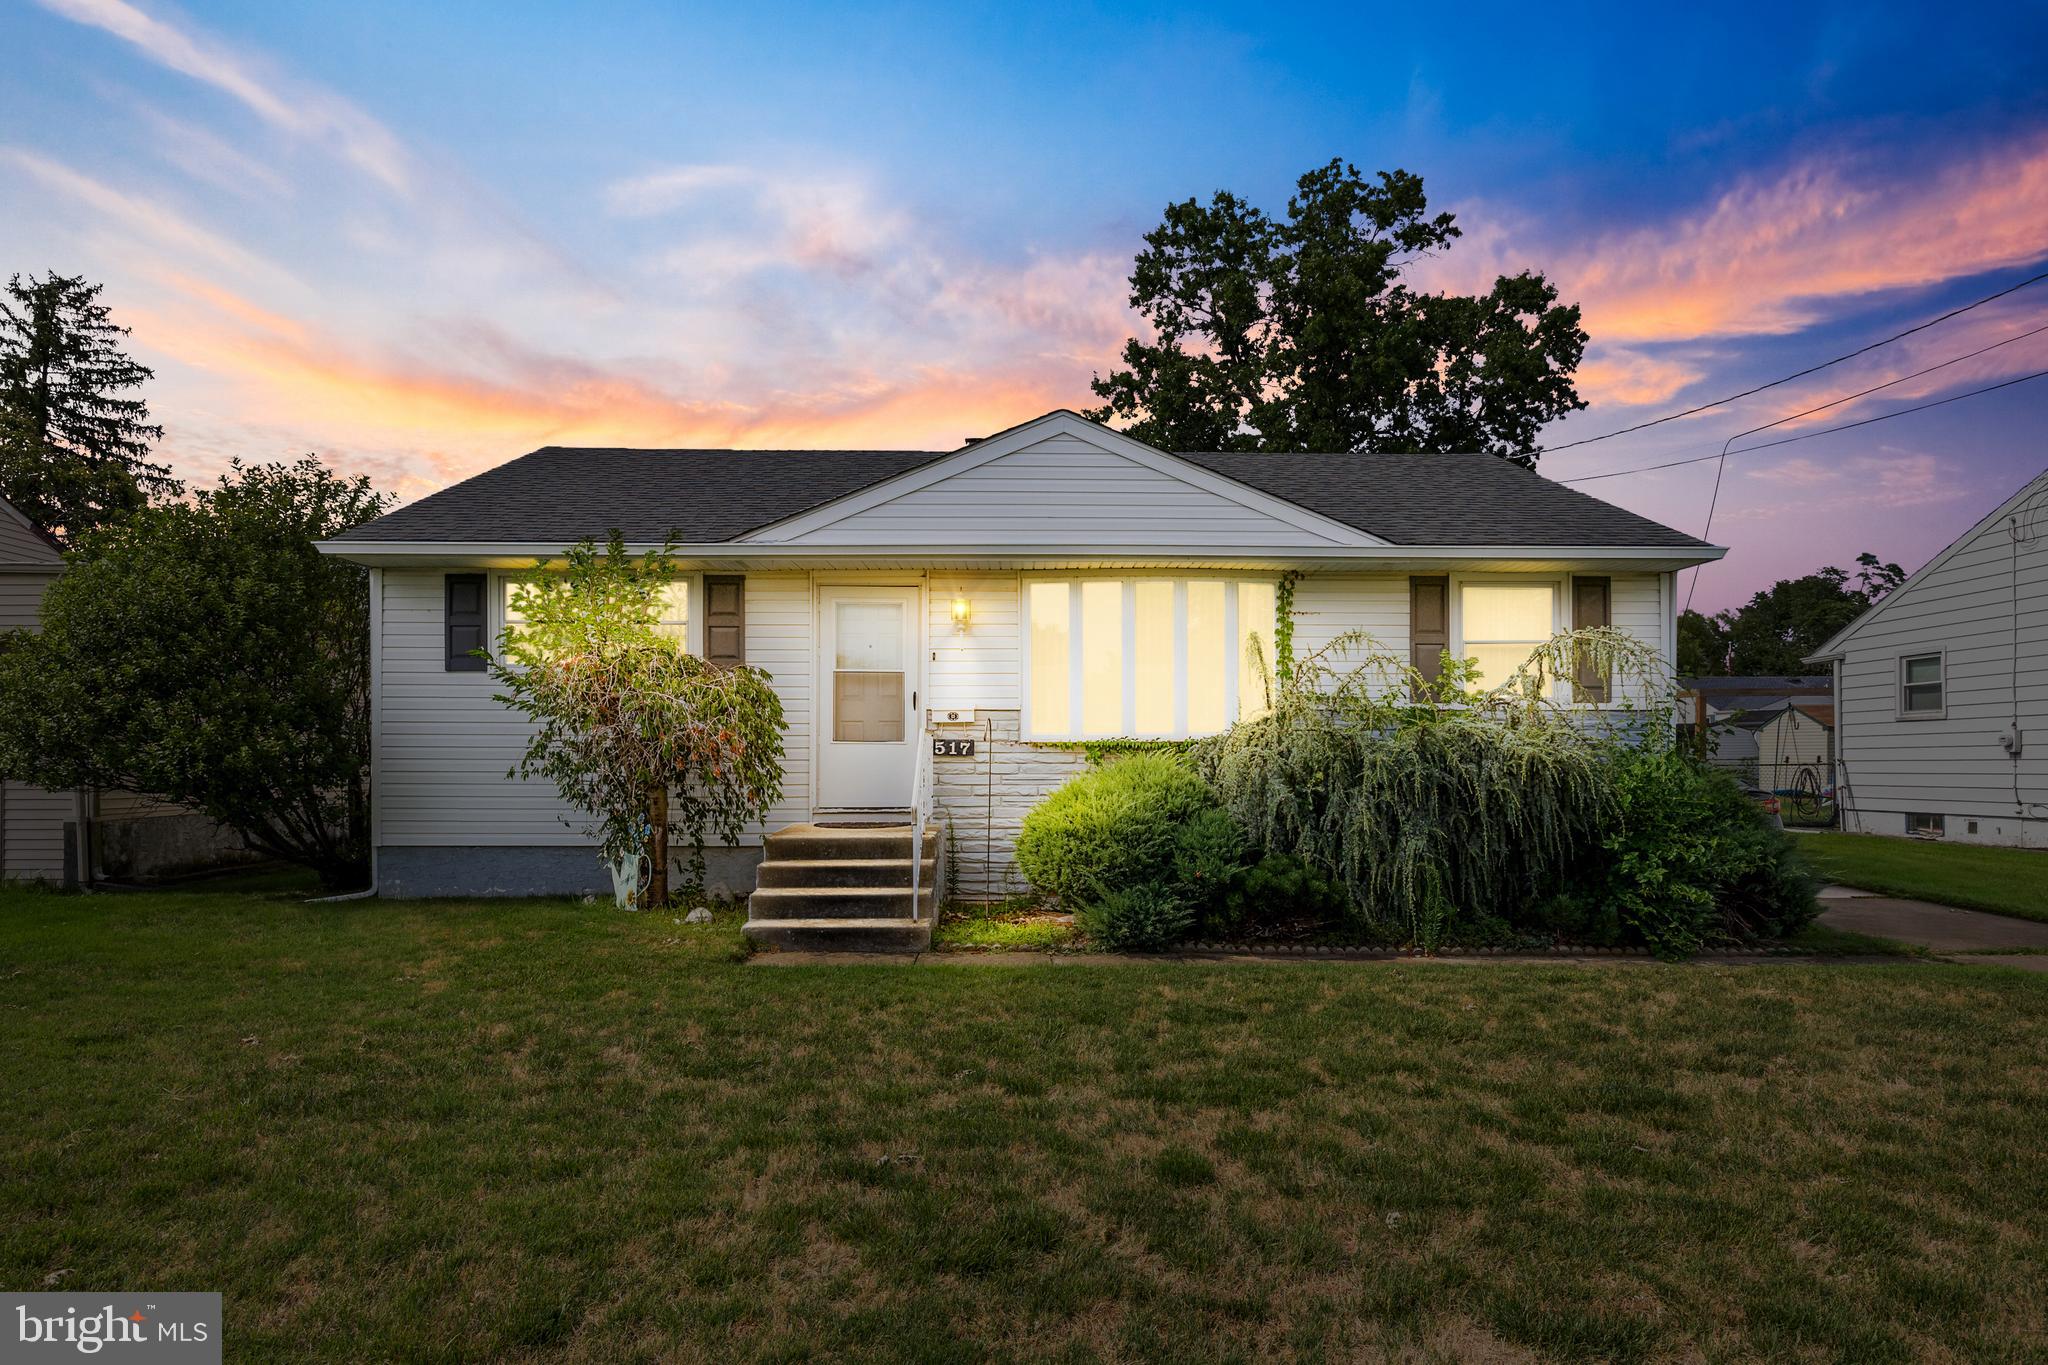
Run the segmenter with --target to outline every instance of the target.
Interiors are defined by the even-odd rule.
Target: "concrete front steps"
[[[917,952],[928,949],[938,898],[940,836],[936,824],[927,824],[922,839],[918,918],[911,916],[912,833],[909,821],[881,827],[798,824],[768,834],[744,933],[759,947],[804,951]]]

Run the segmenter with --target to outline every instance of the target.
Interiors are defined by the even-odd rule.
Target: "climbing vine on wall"
[[[1282,574],[1277,586],[1276,599],[1276,619],[1274,635],[1275,678],[1283,686],[1290,684],[1294,676],[1294,639],[1295,627],[1293,608],[1296,586],[1301,574],[1295,570]]]

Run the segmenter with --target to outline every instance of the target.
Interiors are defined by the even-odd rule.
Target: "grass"
[[[8,1099],[0,1199],[0,1288],[222,1290],[229,1358],[240,1360],[1355,1359],[2024,1359],[2048,1333],[2048,1165],[2039,1160],[2040,1116],[2048,1106],[2048,979],[1920,962],[1861,967],[1123,964],[769,967],[739,964],[736,917],[704,928],[560,902],[304,904],[219,893],[86,897],[0,892],[0,1084]]]
[[[947,907],[934,927],[933,946],[943,949],[989,949],[1030,951],[1055,951],[1078,947],[1083,939],[1068,917],[1056,916],[1040,910],[1034,902],[1020,901],[984,906],[965,904]]]
[[[1981,910],[2048,923],[2048,852],[1869,835],[1801,835],[1798,842],[1802,854],[1820,875],[1839,884],[1884,894]]]

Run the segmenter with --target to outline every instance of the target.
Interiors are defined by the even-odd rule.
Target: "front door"
[[[915,772],[921,678],[921,637],[918,627],[919,590],[915,587],[848,585],[819,588],[821,717],[816,808],[833,810],[904,809],[910,805]]]

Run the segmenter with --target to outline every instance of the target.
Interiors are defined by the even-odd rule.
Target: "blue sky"
[[[1078,406],[1133,324],[1122,297],[1130,256],[1166,202],[1227,187],[1278,210],[1297,174],[1331,157],[1419,173],[1469,232],[1423,282],[1475,288],[1500,269],[1540,268],[1587,308],[1589,411],[1558,425],[1553,441],[1600,433],[1792,371],[2048,267],[2048,8],[1724,6],[1695,18],[1672,7],[1158,8],[390,4],[165,6],[138,0],[10,0],[0,7],[0,269],[80,272],[98,280],[158,377],[150,392],[172,460],[189,476],[309,449],[411,497],[542,443],[946,446],[1057,406]],[[1713,531],[1733,553],[1699,583],[1701,605],[1726,606],[1772,578],[1872,550],[1914,566],[2044,464],[2048,379],[1985,398],[1732,461]],[[1717,449],[1729,433],[2048,323],[2048,283],[1856,362],[1702,417],[1548,457],[1543,471],[1563,478]],[[1850,420],[2048,367],[2047,333],[1826,414]],[[1592,484],[1589,489],[1695,532],[1704,519],[1712,464]]]

